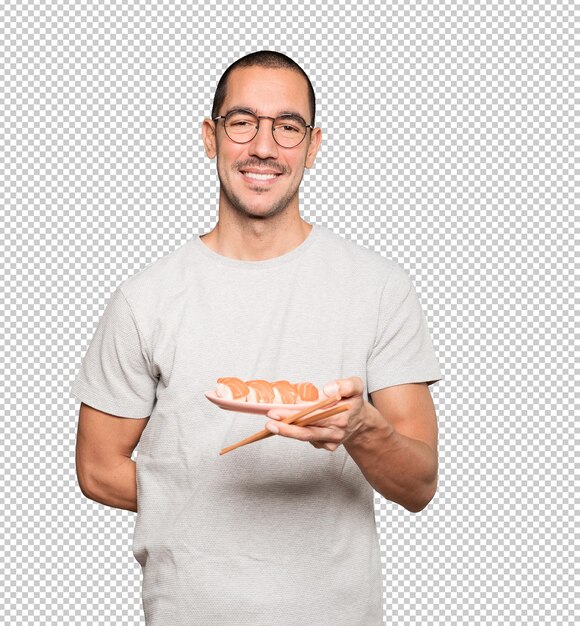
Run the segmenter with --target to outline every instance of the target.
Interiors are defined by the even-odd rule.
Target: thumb
[[[332,381],[324,385],[323,389],[323,393],[327,396],[329,397],[335,395],[340,392],[339,385],[336,381]]]
[[[362,395],[364,391],[364,382],[359,376],[351,376],[351,377],[335,380],[324,385],[323,390],[328,397],[336,394],[340,394],[341,398],[346,398],[358,395]]]

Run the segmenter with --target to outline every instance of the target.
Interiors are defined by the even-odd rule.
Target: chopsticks
[[[341,399],[341,394],[336,394],[300,411],[293,415],[285,418],[279,421],[289,424],[304,426],[347,410],[351,407],[348,404],[332,408],[326,411],[312,414],[313,412],[337,402]],[[221,450],[218,454],[222,455],[237,448],[269,437],[274,435],[269,430],[265,429],[252,435],[241,441],[231,445]]]

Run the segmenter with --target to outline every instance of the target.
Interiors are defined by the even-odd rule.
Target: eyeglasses
[[[252,141],[257,134],[259,129],[260,119],[269,119],[273,120],[272,129],[273,138],[281,147],[290,148],[296,147],[303,141],[308,128],[313,129],[313,125],[307,125],[302,118],[292,115],[284,115],[274,118],[267,116],[257,116],[249,111],[241,110],[232,110],[225,115],[214,117],[212,121],[224,120],[224,128],[227,136],[236,143],[243,144]]]

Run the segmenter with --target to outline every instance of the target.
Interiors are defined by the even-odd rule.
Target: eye
[[[243,129],[247,129],[250,127],[255,127],[257,124],[257,120],[250,114],[243,112],[235,112],[230,115],[226,122],[227,126],[231,128]]]
[[[287,135],[296,133],[297,134],[301,134],[303,131],[302,124],[298,121],[292,118],[282,118],[277,120],[275,124],[275,128],[281,132]]]

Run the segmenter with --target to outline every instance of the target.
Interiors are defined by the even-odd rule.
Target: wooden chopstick
[[[294,423],[295,425],[302,426],[321,420],[349,409],[351,405],[341,405],[322,412],[307,416],[306,416]],[[222,449],[219,454],[222,455],[236,448],[273,436],[273,433],[266,429],[265,429],[237,443]]]
[[[302,426],[310,424],[350,409],[350,405],[347,404],[336,407],[334,407],[326,411],[307,416],[304,417],[292,423],[295,425]]]
[[[279,421],[289,424],[305,425],[344,411],[351,407],[348,405],[344,405],[330,409],[321,413],[310,415],[313,412],[335,403],[341,399],[340,393],[325,399],[292,415]],[[231,445],[221,450],[219,454],[222,455],[237,448],[269,437],[273,435],[269,430],[265,429],[252,435],[241,441]]]

